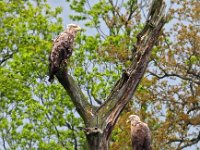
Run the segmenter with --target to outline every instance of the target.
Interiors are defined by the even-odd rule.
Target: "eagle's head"
[[[71,31],[76,33],[81,30],[81,27],[75,24],[68,24],[67,26],[67,30]]]
[[[128,120],[126,121],[129,122],[140,122],[140,120],[139,116],[135,115],[130,115]]]

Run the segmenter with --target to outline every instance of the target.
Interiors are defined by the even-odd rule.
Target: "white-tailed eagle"
[[[139,120],[141,119],[136,115],[130,115],[128,121],[126,122],[131,122],[131,135],[132,149],[135,150],[151,150],[151,139],[150,130],[147,124]]]
[[[60,33],[60,35],[56,38],[53,41],[53,47],[49,57],[49,82],[52,82],[54,78],[54,76],[59,69],[62,63],[66,63],[72,54],[73,49],[73,45],[74,39],[78,30],[79,31],[82,29],[77,25],[73,24],[69,24],[64,32]]]

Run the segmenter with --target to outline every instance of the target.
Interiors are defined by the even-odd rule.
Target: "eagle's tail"
[[[58,69],[52,64],[50,62],[49,67],[49,77],[48,81],[52,83],[53,82],[54,76]]]
[[[50,76],[49,74],[49,78],[48,81],[52,83],[54,78],[54,75],[52,73]]]

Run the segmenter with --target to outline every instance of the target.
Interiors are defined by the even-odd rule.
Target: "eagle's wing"
[[[63,32],[64,33],[62,33],[55,39],[53,43],[53,47],[51,53],[49,57],[49,81],[51,82],[53,79],[55,74],[58,70],[61,64],[72,55],[72,49],[71,42],[70,38],[68,34]]]
[[[151,135],[150,130],[147,124],[143,123],[144,125],[143,124],[144,127],[143,128],[146,135],[145,137],[144,146],[144,150],[151,150],[152,149],[151,146]]]

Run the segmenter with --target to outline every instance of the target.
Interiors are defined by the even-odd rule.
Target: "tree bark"
[[[146,70],[153,46],[159,36],[161,30],[165,23],[165,5],[163,0],[154,0],[151,7],[146,23],[142,31],[138,34],[137,38],[137,42],[135,46],[136,50],[136,54],[129,68],[123,73],[121,78],[116,83],[107,99],[99,108],[92,106],[84,96],[80,88],[70,75],[67,74],[66,69],[61,67],[59,71],[56,75],[59,81],[63,86],[66,90],[71,98],[78,112],[83,119],[86,127],[85,132],[89,146],[90,150],[107,150],[109,145],[109,139],[112,131],[115,125],[120,114],[123,110],[132,97]]]

